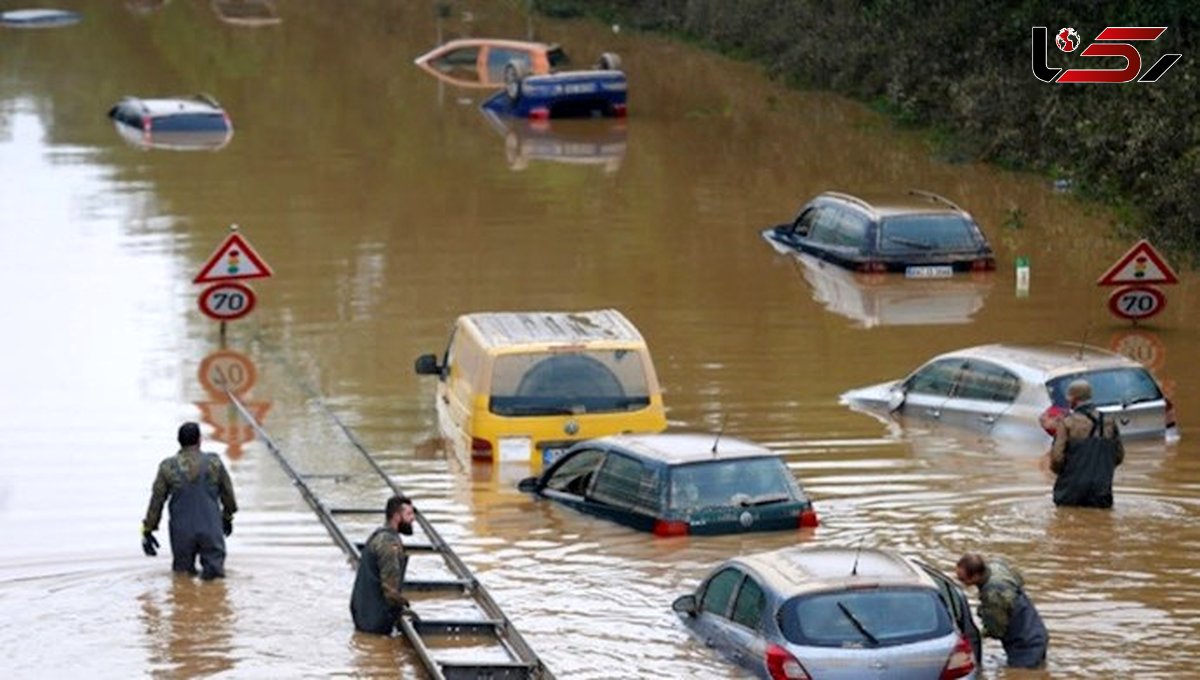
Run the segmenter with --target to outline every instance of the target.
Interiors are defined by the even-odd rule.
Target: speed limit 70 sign
[[[256,302],[254,292],[246,285],[234,282],[227,282],[213,285],[205,289],[200,295],[198,300],[201,311],[208,316],[219,321],[228,321],[240,318],[250,313]]]
[[[1109,310],[1116,316],[1129,320],[1139,320],[1151,317],[1162,311],[1166,304],[1166,296],[1156,288],[1148,286],[1126,286],[1116,290],[1110,297],[1108,303]]]

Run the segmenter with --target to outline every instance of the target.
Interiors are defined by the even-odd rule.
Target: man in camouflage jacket
[[[983,636],[1002,640],[1009,666],[1023,668],[1039,668],[1044,665],[1048,643],[1048,634],[1040,616],[1025,592],[1023,579],[1019,572],[1000,559],[994,558],[986,560],[979,554],[967,553],[958,561],[956,571],[959,581],[968,586],[977,586],[980,600],[978,612],[983,624]]]
[[[159,543],[152,533],[158,529],[164,503],[169,502],[169,528],[174,571],[197,574],[195,564],[198,556],[201,564],[200,576],[206,580],[224,576],[225,543],[224,538],[232,533],[232,518],[238,509],[230,477],[218,455],[200,451],[200,431],[198,423],[186,422],[178,430],[179,452],[161,462],[158,468],[147,513],[142,523],[143,549],[148,556],[156,555]]]
[[[1050,468],[1057,476],[1054,488],[1054,503],[1058,505],[1111,508],[1113,504],[1112,487],[1115,468],[1123,462],[1124,452],[1115,418],[1099,413],[1092,401],[1092,388],[1086,380],[1075,380],[1067,387],[1067,399],[1072,411],[1054,424],[1055,432],[1050,454]]]
[[[385,505],[385,525],[373,531],[361,553],[351,597],[350,607],[356,630],[388,636],[394,629],[400,614],[408,612],[415,618],[406,599],[401,594],[408,560],[399,534],[412,535],[415,512],[411,500],[404,496],[395,495]]]

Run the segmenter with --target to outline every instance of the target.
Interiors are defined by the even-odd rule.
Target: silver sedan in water
[[[734,558],[716,567],[694,593],[679,597],[672,606],[693,633],[732,662],[770,680],[915,680],[975,678],[981,646],[964,592],[946,576],[932,568],[889,550],[793,546],[779,550]]]
[[[1066,388],[1073,380],[1086,379],[1093,388],[1093,402],[1101,412],[1116,416],[1122,438],[1177,437],[1174,409],[1151,374],[1142,365],[1122,355],[1094,347],[1065,343],[1035,346],[994,344],[972,347],[935,356],[904,378],[848,391],[841,396],[841,403],[885,419],[892,414],[932,421],[1000,437],[1043,440],[1047,445],[1056,417],[1067,413]]]

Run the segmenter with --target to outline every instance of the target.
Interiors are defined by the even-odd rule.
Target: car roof
[[[737,557],[729,561],[749,568],[763,580],[765,586],[786,598],[805,593],[858,587],[885,586],[901,586],[936,587],[932,577],[898,553],[887,549],[869,548],[791,546],[785,548]]]
[[[205,95],[186,96],[165,98],[148,98],[126,97],[121,100],[120,105],[134,107],[141,113],[153,116],[159,116],[189,114],[207,114],[224,112],[221,106],[213,99]]]
[[[578,344],[598,342],[619,342],[644,344],[644,339],[636,327],[620,312],[614,309],[590,311],[566,312],[485,312],[468,314],[460,317],[460,322],[473,327],[485,347],[494,348],[553,343],[566,344]]]
[[[1043,380],[1059,376],[1100,369],[1138,367],[1142,366],[1123,355],[1100,348],[1079,343],[1062,341],[1057,343],[1037,344],[986,344],[953,351],[934,358],[946,358],[963,357],[984,359],[1013,370],[1040,374]]]
[[[593,440],[610,448],[619,448],[644,458],[672,465],[710,461],[760,457],[778,457],[777,453],[765,447],[743,439],[719,435],[715,433],[671,433],[667,434],[630,434],[614,435]]]
[[[923,214],[944,214],[967,215],[966,211],[948,199],[935,193],[913,189],[906,192],[853,194],[835,191],[825,191],[818,198],[853,204],[878,217],[886,217],[898,215]]]

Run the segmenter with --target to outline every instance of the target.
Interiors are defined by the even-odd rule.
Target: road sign
[[[1161,368],[1165,361],[1166,350],[1158,336],[1151,332],[1140,330],[1127,330],[1113,336],[1110,346],[1112,350],[1142,364],[1151,371]]]
[[[208,316],[219,321],[228,321],[240,318],[250,313],[257,301],[253,291],[247,286],[236,282],[228,282],[216,284],[205,289],[200,295],[198,300],[201,311]]]
[[[1130,284],[1178,284],[1178,278],[1162,257],[1151,245],[1148,241],[1143,239],[1136,244],[1101,276],[1097,282],[1097,286],[1114,286]]]
[[[256,366],[247,356],[230,349],[222,349],[208,355],[200,362],[198,375],[201,385],[207,393],[217,399],[226,399],[226,388],[239,398],[255,386],[257,378]]]
[[[243,237],[237,231],[229,234],[208,260],[194,280],[194,283],[201,283],[271,277],[272,270]]]
[[[1125,319],[1135,321],[1151,317],[1162,311],[1166,304],[1166,297],[1162,292],[1152,286],[1126,286],[1113,292],[1108,301],[1109,310],[1116,316]]]

